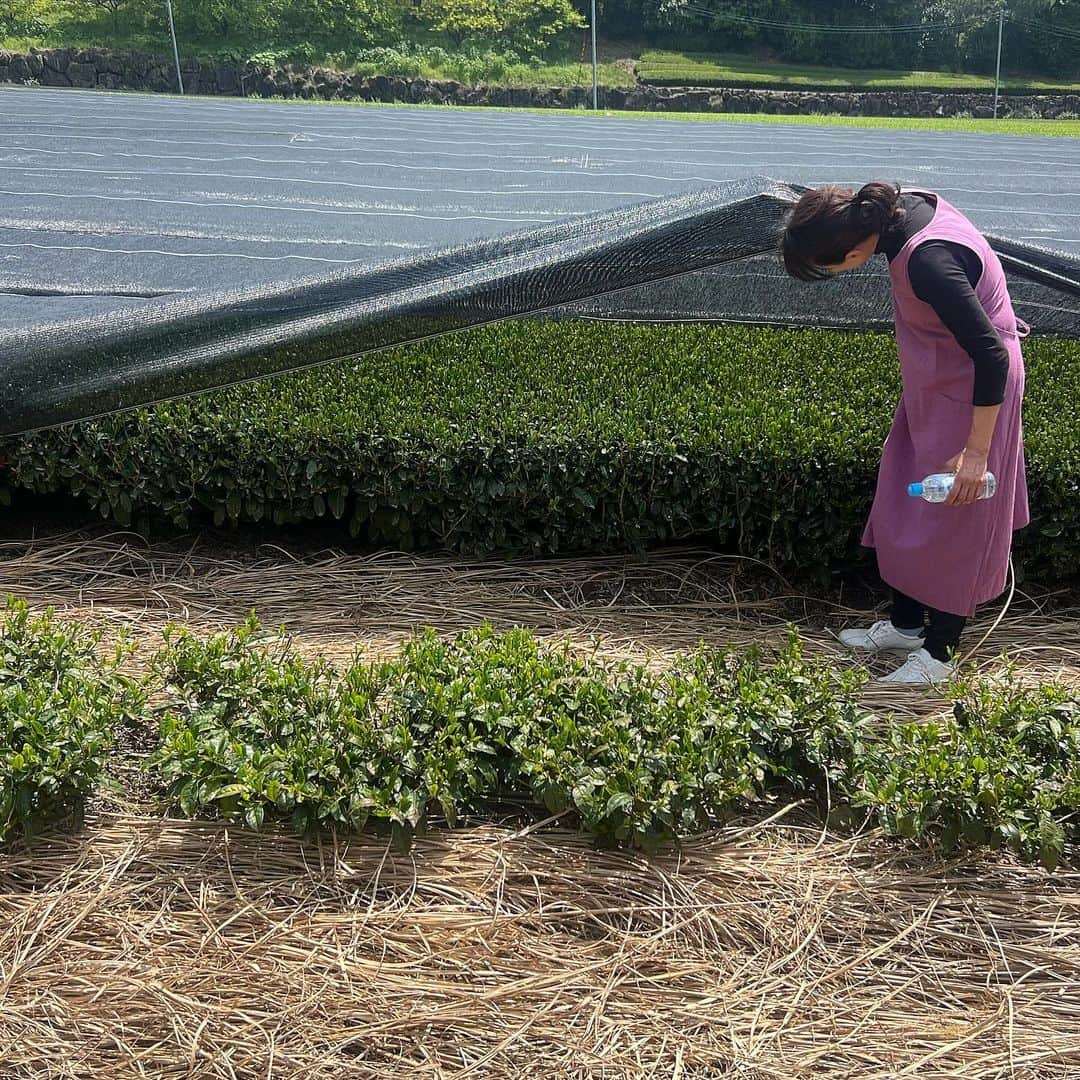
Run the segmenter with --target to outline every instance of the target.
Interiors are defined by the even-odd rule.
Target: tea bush
[[[139,686],[117,671],[124,650],[100,660],[100,637],[10,601],[0,628],[0,841],[79,806],[102,772],[115,729],[147,717],[147,688],[166,689],[157,713],[161,742],[149,761],[185,815],[209,812],[259,829],[269,815],[287,819],[301,832],[326,825],[354,831],[372,823],[388,828],[402,845],[437,812],[452,825],[489,816],[507,803],[565,816],[605,843],[650,849],[709,828],[759,799],[802,797],[853,825],[869,819],[889,834],[942,846],[1001,846],[1053,868],[1080,839],[1080,692],[1065,686],[1025,687],[1010,669],[994,680],[961,679],[952,687],[953,713],[940,721],[895,725],[867,712],[857,701],[866,672],[805,659],[795,631],[779,649],[716,650],[701,646],[679,656],[664,671],[579,657],[522,629],[499,634],[486,625],[444,641],[428,630],[409,641],[394,659],[373,664],[355,660],[342,671],[299,655],[283,633],[265,631],[253,617],[235,630],[204,639],[171,627],[148,682]]]
[[[322,823],[360,829],[370,817],[406,831],[420,826],[430,805],[439,805],[451,823],[479,797],[496,797],[502,778],[496,750],[486,739],[486,720],[491,706],[477,700],[453,653],[430,636],[410,644],[396,662],[373,666],[354,664],[339,680],[325,664],[301,660],[282,636],[265,633],[253,618],[235,631],[206,640],[173,629],[154,667],[165,683],[168,699],[160,717],[161,746],[152,763],[169,783],[184,813],[212,806],[225,817],[259,827],[267,810],[291,815],[294,826],[302,830]]]
[[[626,663],[578,682],[560,713],[542,712],[518,732],[512,743],[519,773],[528,783],[534,797],[553,813],[571,808],[585,829],[604,838],[651,849],[673,838],[699,832],[776,788],[819,795],[856,752],[870,719],[855,703],[863,677],[858,671],[841,671],[802,659],[798,638],[793,634],[784,648],[771,655],[754,647],[743,653],[701,647],[678,658],[670,669],[659,675]]]
[[[140,716],[145,699],[141,686],[118,671],[122,648],[109,657],[98,658],[101,635],[56,619],[52,612],[32,617],[26,604],[9,599],[0,616],[0,842],[79,808],[103,771],[115,730]]]
[[[839,734],[844,746],[852,745],[862,719],[853,697],[862,676],[803,662],[796,637],[774,657],[752,649],[744,654],[700,648],[684,656],[659,675],[634,664],[603,665],[573,657],[565,647],[545,646],[524,630],[499,635],[487,626],[444,643],[429,633],[407,646],[398,662],[381,669],[385,715],[426,749],[435,735],[459,750],[449,758],[444,747],[423,769],[431,799],[440,791],[453,793],[455,805],[439,804],[451,822],[462,812],[477,813],[492,794],[527,796],[553,814],[570,809],[585,829],[604,839],[648,847],[706,826],[776,782],[811,788],[823,770],[835,767],[836,750],[824,733]],[[445,772],[448,759],[454,766],[452,784],[435,784],[436,765]]]
[[[157,659],[170,691],[161,719],[162,744],[153,761],[187,814],[208,809],[258,827],[267,813],[291,814],[294,826],[388,824],[402,842],[438,810],[451,825],[489,815],[494,803],[513,799],[576,821],[600,841],[652,848],[705,829],[762,797],[800,795],[856,825],[867,816],[891,835],[934,842],[945,848],[989,844],[1055,866],[1080,833],[1080,693],[1064,686],[1024,687],[1008,670],[998,679],[955,683],[953,715],[943,721],[892,725],[872,716],[857,704],[865,673],[805,660],[795,631],[777,651],[692,649],[659,674],[629,663],[601,664],[539,641],[524,629],[500,634],[485,626],[445,641],[429,631],[406,644],[397,659],[377,664],[354,663],[337,676],[324,663],[299,659],[284,636],[264,633],[253,619],[236,631],[203,641],[181,631]]]
[[[204,642],[185,632],[166,632],[166,652],[155,661],[158,674],[164,676],[175,707],[183,710],[185,724],[177,725],[168,711],[161,722],[161,740],[172,756],[161,763],[162,776],[175,783],[175,795],[182,811],[189,814],[199,808],[216,804],[229,819],[241,818],[252,828],[260,827],[267,804],[284,811],[296,808],[295,792],[315,791],[327,769],[331,774],[322,785],[328,788],[341,779],[336,759],[341,744],[348,748],[347,736],[339,744],[327,724],[327,705],[331,698],[326,667],[305,663],[290,653],[287,643],[250,622],[229,636],[218,636]],[[364,819],[338,816],[339,824],[361,827]],[[292,753],[282,753],[282,742],[288,744]],[[298,817],[296,824],[302,827],[306,819]],[[328,806],[325,817],[333,818]]]
[[[872,497],[881,448],[900,388],[894,340],[886,335],[764,329],[518,322],[8,442],[12,483],[39,492],[69,491],[125,526],[260,525],[338,519],[365,543],[401,549],[449,548],[460,553],[622,551],[693,537],[769,561],[787,575],[824,575],[852,564]],[[1034,523],[1018,547],[1030,572],[1047,582],[1076,573],[1080,515],[1080,343],[1039,340],[1026,344],[1029,372],[1025,422]]]
[[[1075,689],[1052,685],[1035,688],[1023,686],[1010,669],[995,681],[964,680],[954,686],[954,715],[944,722],[906,724],[891,728],[869,753],[852,763],[858,781],[849,787],[854,804],[867,808],[888,832],[910,838],[936,837],[947,850],[961,842],[1006,847],[1028,858],[1040,858],[1047,867],[1057,866],[1063,855],[1067,838],[1080,841],[1080,695]]]
[[[157,659],[170,695],[161,715],[162,745],[153,762],[186,813],[207,807],[257,827],[268,811],[291,814],[294,825],[338,824],[356,828],[371,818],[408,834],[436,808],[452,825],[504,798],[530,799],[555,814],[571,809],[584,828],[607,841],[630,842],[645,848],[704,827],[777,783],[812,790],[826,773],[836,776],[866,720],[853,699],[862,676],[803,661],[795,638],[773,659],[754,649],[744,655],[698,649],[660,675],[630,664],[607,667],[571,656],[565,647],[545,646],[523,629],[499,635],[487,626],[443,642],[430,631],[407,644],[398,659],[373,666],[356,662],[334,683],[324,665],[299,660],[284,638],[264,635],[253,619],[236,631],[203,641],[181,631]]]
[[[444,642],[429,631],[408,643],[396,659],[376,665],[355,662],[338,678],[322,663],[299,660],[283,636],[266,635],[253,622],[205,642],[183,633],[159,658],[172,694],[162,718],[162,747],[154,760],[187,813],[208,808],[258,826],[267,812],[291,813],[295,826],[389,824],[403,840],[439,810],[450,824],[489,813],[494,802],[512,798],[573,819],[602,842],[649,848],[705,829],[767,794],[801,795],[856,822],[865,814],[891,835],[933,841],[950,850],[962,844],[1005,847],[1053,868],[1080,834],[1080,694],[1063,686],[1024,687],[1008,672],[994,681],[963,680],[954,685],[954,714],[945,721],[894,725],[876,720],[856,703],[865,674],[805,660],[796,633],[778,651],[692,649],[659,674],[629,663],[606,665],[572,656],[565,646],[545,645],[524,629],[500,634],[485,626]]]
[[[170,693],[161,713],[161,746],[153,761],[186,814],[208,809],[258,828],[267,813],[291,815],[294,826],[388,824],[402,842],[438,810],[451,825],[489,813],[496,802],[514,799],[573,819],[602,842],[653,848],[702,830],[762,797],[800,795],[856,825],[866,815],[892,835],[936,842],[944,848],[988,843],[1055,866],[1080,833],[1080,694],[1064,686],[1023,687],[1008,670],[998,679],[955,683],[953,715],[942,721],[894,726],[868,714],[857,702],[865,673],[805,660],[795,631],[780,650],[691,650],[659,674],[629,663],[605,664],[572,655],[565,646],[545,645],[524,629],[500,634],[485,626],[445,641],[429,631],[408,642],[396,659],[378,664],[353,663],[339,676],[320,661],[303,661],[280,634],[266,634],[253,619],[237,630],[205,640],[175,631],[156,663]]]

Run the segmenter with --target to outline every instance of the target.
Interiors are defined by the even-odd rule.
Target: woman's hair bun
[[[853,248],[875,234],[882,234],[894,229],[903,221],[906,212],[899,205],[899,186],[873,181],[854,193],[850,187],[830,185],[804,191],[786,217],[780,241],[780,251],[787,273],[803,281],[818,281],[832,276],[827,267],[842,264]]]
[[[903,211],[898,208],[900,190],[899,186],[876,181],[864,185],[857,193],[852,203],[852,210],[859,224],[869,232],[883,233],[895,226],[903,215]]]

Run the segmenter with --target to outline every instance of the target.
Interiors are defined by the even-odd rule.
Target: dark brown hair
[[[856,192],[832,184],[806,191],[787,216],[780,246],[781,257],[789,274],[803,281],[817,281],[834,276],[823,266],[841,263],[852,249],[873,234],[885,233],[899,224],[905,212],[898,207],[900,186],[872,181]]]

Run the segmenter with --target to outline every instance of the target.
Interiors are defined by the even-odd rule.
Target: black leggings
[[[893,625],[900,629],[922,628],[929,614],[929,622],[924,631],[924,647],[937,661],[948,662],[951,652],[958,652],[960,637],[966,623],[965,617],[939,611],[927,607],[893,588],[893,602],[890,616]]]

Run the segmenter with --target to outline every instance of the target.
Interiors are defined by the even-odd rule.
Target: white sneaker
[[[914,685],[933,685],[947,680],[956,673],[958,665],[954,662],[942,663],[921,647],[909,656],[903,665],[893,673],[875,681],[881,682]]]
[[[873,652],[888,651],[911,652],[922,649],[924,641],[923,636],[907,636],[894,627],[890,620],[875,622],[868,630],[858,629],[842,630],[838,636],[841,643],[850,648]]]

